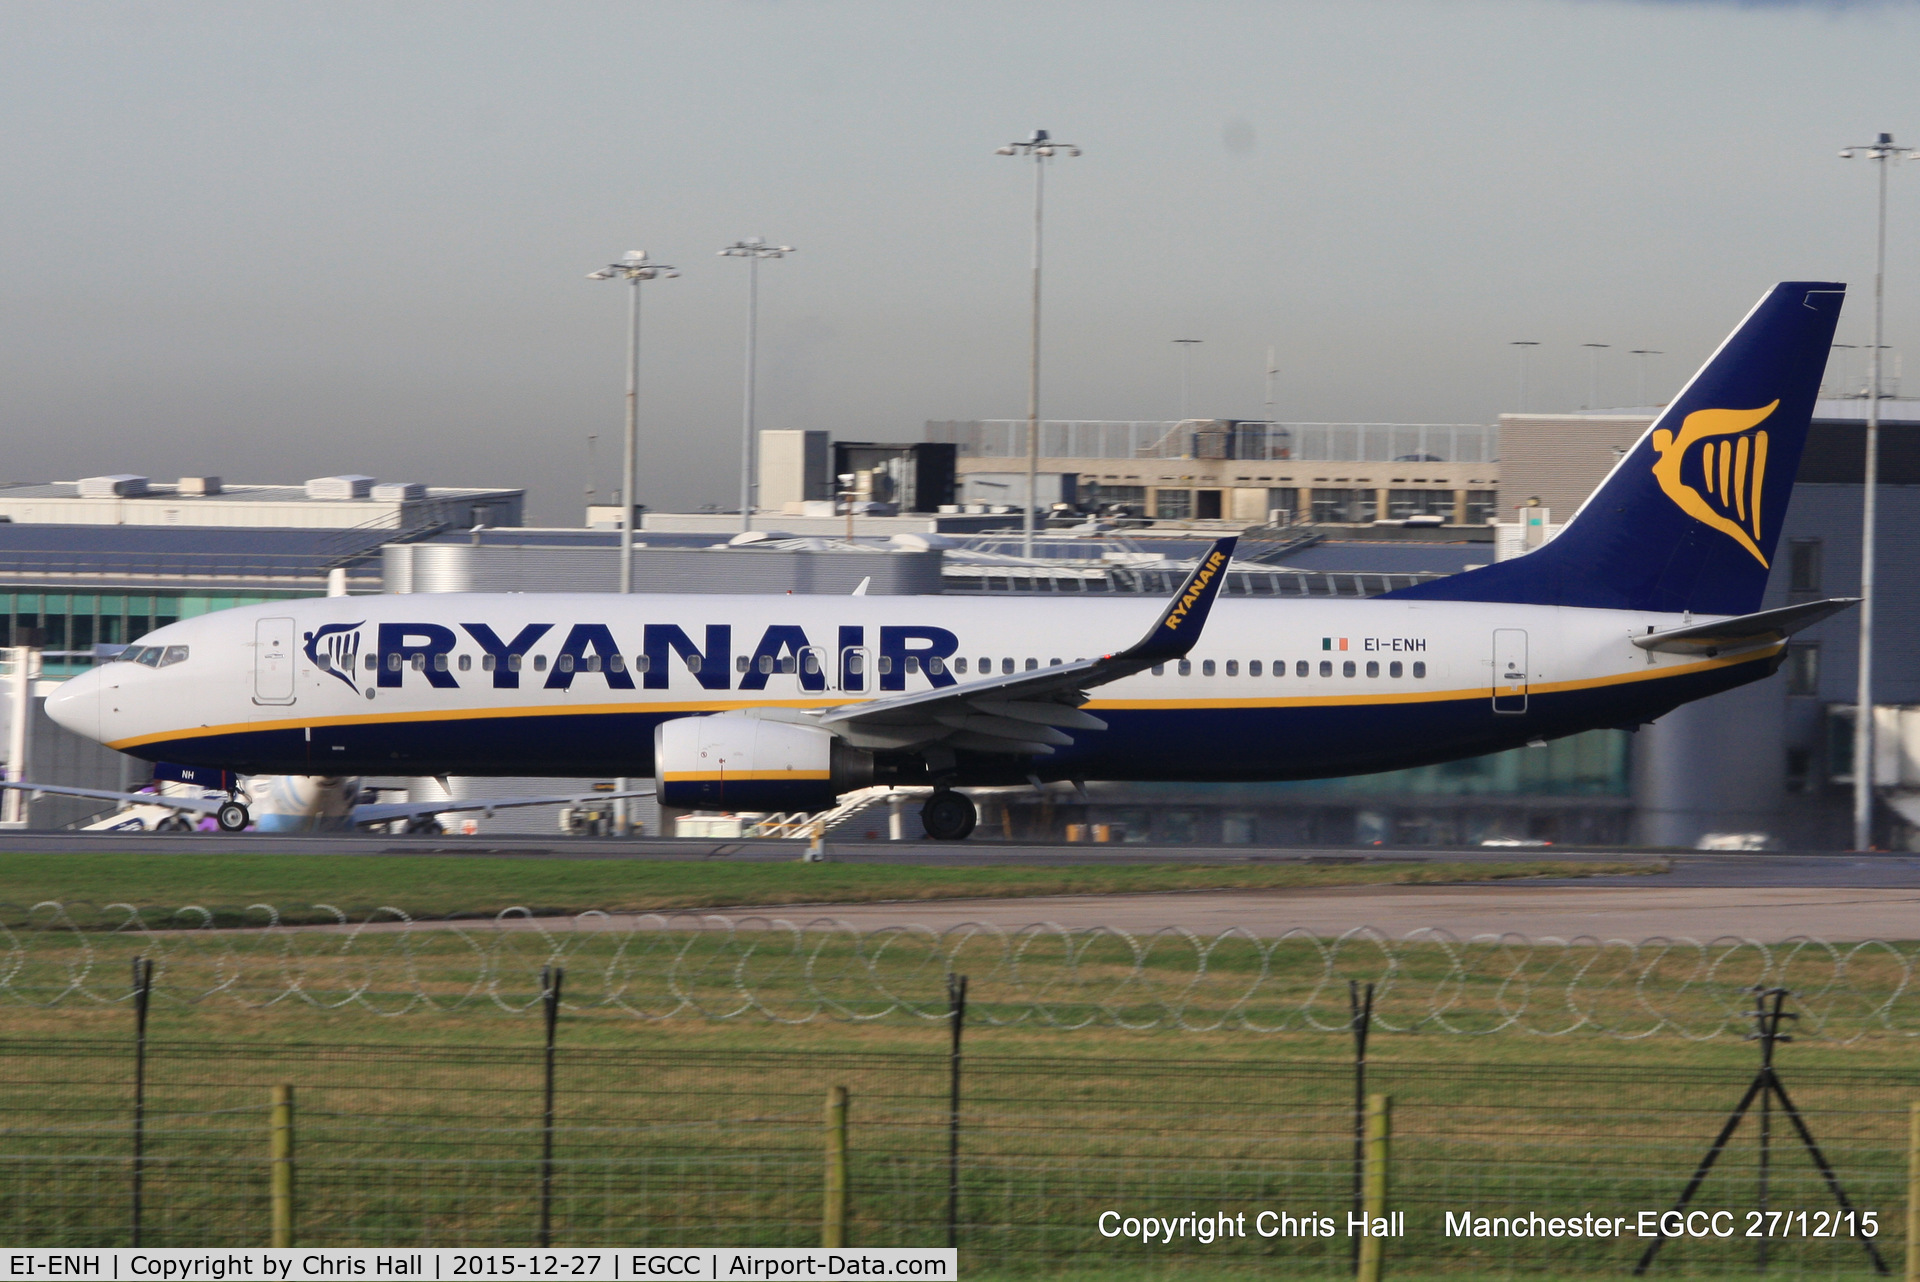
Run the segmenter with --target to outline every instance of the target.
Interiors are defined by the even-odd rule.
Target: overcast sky
[[[1873,168],[1835,153],[1884,129],[1920,144],[1920,4],[1664,3],[1653,0],[1375,0],[912,4],[885,2],[134,4],[10,0],[0,8],[0,252],[7,298],[0,344],[0,480],[44,480],[115,471],[281,482],[348,470],[400,481],[529,487],[536,521],[577,524],[590,433],[598,433],[601,494],[615,483],[624,368],[625,287],[583,277],[635,247],[684,272],[645,288],[641,501],[678,510],[729,499],[736,475],[747,267],[714,251],[755,234],[799,248],[762,269],[761,426],[827,428],[843,439],[918,440],[924,420],[1024,415],[1031,165],[992,151],[1042,126],[1086,153],[1049,169],[1045,416],[1159,420],[1179,409],[1177,338],[1192,338],[1195,415],[1263,417],[1267,348],[1278,350],[1278,418],[1472,423],[1517,406],[1516,339],[1537,340],[1531,408],[1576,408],[1589,398],[1586,343],[1601,342],[1600,401],[1633,402],[1642,358],[1650,398],[1667,396],[1772,281],[1791,277],[1853,283],[1840,340],[1864,344],[1870,327]],[[1893,171],[1888,340],[1920,361],[1920,164]]]

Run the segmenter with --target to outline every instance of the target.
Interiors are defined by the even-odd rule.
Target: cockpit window
[[[166,646],[156,666],[165,667],[184,662],[188,657],[189,650],[187,646],[181,645]]]
[[[125,657],[131,661],[151,667],[158,667],[163,653],[163,647],[135,647],[126,652]]]

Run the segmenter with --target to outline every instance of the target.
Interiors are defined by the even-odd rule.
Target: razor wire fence
[[[970,975],[972,1020],[990,1027],[1272,1034],[1347,1030],[1349,982],[1375,985],[1375,1032],[1712,1040],[1745,1036],[1756,988],[1791,989],[1802,1039],[1843,1044],[1870,1036],[1920,1036],[1919,943],[1882,941],[1529,938],[1515,934],[1462,938],[1434,929],[1394,936],[1364,926],[1329,939],[1301,929],[1264,937],[1233,929],[1209,936],[1175,927],[1149,932],[1039,924],[1012,930],[989,924],[865,928],[828,918],[596,912],[546,917],[515,907],[488,918],[427,921],[390,907],[354,915],[322,904],[300,910],[301,925],[266,904],[233,911],[197,906],[170,911],[52,903],[0,908],[0,1008],[102,1007],[133,1001],[127,963],[137,957],[153,963],[152,999],[163,1006],[246,1011],[325,1010],[381,1016],[539,1013],[546,968],[563,966],[570,975],[563,1009],[646,1021],[937,1022],[949,1019],[946,976]]]

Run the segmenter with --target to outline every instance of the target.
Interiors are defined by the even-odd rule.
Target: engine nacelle
[[[661,723],[655,730],[656,794],[661,805],[674,808],[767,811],[815,811],[831,807],[837,796],[873,782],[873,755],[848,746],[827,731],[814,727],[732,714],[681,717]]]

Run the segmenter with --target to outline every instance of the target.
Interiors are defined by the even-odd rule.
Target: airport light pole
[[[753,511],[753,485],[752,470],[755,451],[755,399],[757,340],[757,286],[758,264],[764,259],[779,259],[795,251],[793,246],[768,244],[762,237],[749,237],[717,251],[719,256],[746,258],[749,265],[749,303],[746,335],[740,494],[742,533],[752,529]]]
[[[1920,159],[1920,152],[1897,148],[1890,133],[1880,133],[1874,144],[1842,149],[1841,159],[1863,157],[1877,162],[1877,215],[1872,344],[1868,362],[1868,409],[1864,458],[1858,673],[1853,750],[1854,850],[1865,851],[1871,847],[1873,811],[1874,763],[1873,688],[1872,684],[1875,556],[1881,348],[1883,341],[1883,319],[1888,162],[1899,159]]]
[[[1637,399],[1641,406],[1647,406],[1646,385],[1646,360],[1637,362]],[[1643,358],[1663,355],[1663,351],[1651,349],[1632,349],[1629,354]]]
[[[629,250],[620,261],[587,275],[590,280],[625,280],[630,288],[625,428],[622,469],[622,501],[625,510],[620,521],[619,593],[631,593],[633,584],[632,555],[637,465],[637,407],[640,340],[640,286],[643,281],[677,277],[679,272],[670,266],[651,262],[644,250]]]
[[[1610,349],[1611,344],[1597,343],[1584,343],[1583,347],[1590,350],[1590,381],[1588,409],[1598,409],[1597,372],[1599,351]]]
[[[1537,340],[1517,340],[1508,344],[1519,349],[1520,367],[1517,412],[1527,413],[1528,367],[1532,349],[1541,345]]]
[[[1034,163],[1034,200],[1031,260],[1031,323],[1028,408],[1028,485],[1023,522],[1023,557],[1033,557],[1037,504],[1037,469],[1039,453],[1039,403],[1041,343],[1041,299],[1044,174],[1046,161],[1056,155],[1076,158],[1082,153],[1077,146],[1054,141],[1045,129],[1036,129],[1029,139],[996,148],[996,155],[1030,157]]]
[[[630,292],[625,426],[622,465],[619,569],[619,592],[625,594],[633,591],[633,551],[636,504],[637,452],[637,410],[640,339],[640,286],[643,281],[679,276],[674,267],[650,261],[644,250],[629,250],[620,261],[588,274],[588,280],[626,280]],[[630,832],[629,799],[622,797],[615,800],[615,834],[624,837]],[[616,791],[627,791],[628,779],[616,779]]]
[[[1191,376],[1191,358],[1192,348],[1205,340],[1181,338],[1170,341],[1179,346],[1181,353],[1181,397],[1179,411],[1180,420],[1184,422],[1189,418]]]

